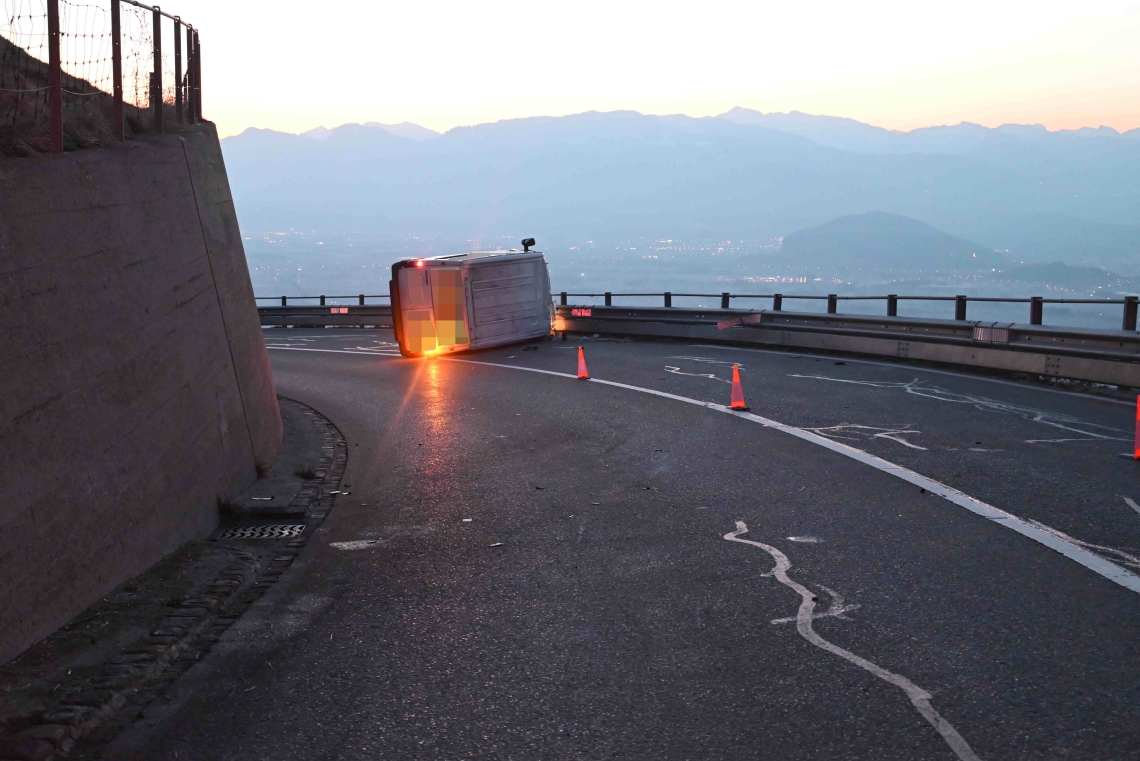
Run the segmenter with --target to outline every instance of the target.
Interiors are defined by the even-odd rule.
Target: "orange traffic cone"
[[[1137,396],[1136,430],[1133,460],[1140,460],[1140,396]]]
[[[579,345],[578,350],[578,379],[589,379],[589,376],[584,356],[583,348]]]
[[[750,409],[745,402],[744,395],[738,365],[734,363],[732,381],[730,409],[735,410],[746,411]]]

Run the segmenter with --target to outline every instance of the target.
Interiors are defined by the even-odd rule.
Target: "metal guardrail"
[[[358,305],[349,306],[284,306],[258,307],[261,326],[269,327],[365,327],[388,328],[392,326],[392,311],[390,305]]]
[[[1043,325],[1044,304],[1109,304],[1122,306],[1122,330],[1134,332],[1137,328],[1137,316],[1140,297],[1128,296],[1121,299],[1093,299],[1032,297],[1024,298],[953,296],[917,296],[903,295],[843,296],[836,294],[821,295],[771,294],[735,294],[727,292],[716,294],[684,293],[665,292],[661,293],[578,293],[560,292],[552,295],[558,297],[560,306],[567,306],[569,297],[604,298],[604,305],[610,308],[614,297],[662,297],[664,308],[673,308],[672,297],[720,298],[720,309],[730,309],[734,299],[772,299],[772,311],[783,311],[783,301],[788,300],[827,301],[827,314],[837,314],[839,301],[886,301],[886,317],[898,317],[898,301],[952,301],[955,305],[954,320],[966,322],[968,303],[1024,303],[1030,306],[1029,325]]]
[[[898,357],[1079,379],[1140,388],[1140,333],[1124,331],[1048,327],[1015,323],[792,312],[775,310],[693,309],[667,307],[561,306],[557,307],[557,329],[572,332],[669,337],[828,350]]]

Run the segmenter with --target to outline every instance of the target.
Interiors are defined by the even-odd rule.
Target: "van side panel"
[[[550,329],[549,289],[545,261],[541,258],[509,262],[472,262],[467,268],[467,286],[469,298],[471,327],[471,346],[476,347],[547,335]]]

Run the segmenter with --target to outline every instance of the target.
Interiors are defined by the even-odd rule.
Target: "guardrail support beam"
[[[320,295],[319,300],[320,298],[320,305],[325,307],[326,303],[326,296],[324,295]]]
[[[1031,298],[1030,307],[1030,325],[1043,325],[1043,297],[1036,296]]]
[[[898,296],[893,294],[887,296],[887,316],[892,317],[898,317]]]
[[[672,308],[672,292],[664,292],[664,307],[668,308]]]
[[[281,300],[281,305],[283,306],[287,306],[287,297],[282,295]]]
[[[837,301],[838,297],[837,294],[829,294],[827,297],[827,313],[832,314],[837,314]]]
[[[773,311],[782,311],[782,304],[783,294],[774,294],[773,299]]]
[[[612,306],[612,292],[605,292],[604,297],[604,302],[605,306]]]
[[[365,305],[365,297],[362,293],[359,296],[359,305],[361,306]]]
[[[567,299],[568,297],[567,292],[560,292],[560,304],[565,307],[568,303]]]
[[[730,301],[731,297],[729,293],[725,292],[722,292],[721,297],[721,309],[728,309],[730,305]]]
[[[1137,296],[1126,296],[1124,305],[1122,329],[1126,331],[1136,331],[1137,325],[1138,302],[1140,301]]]
[[[957,295],[955,298],[955,320],[962,321],[966,321],[967,305],[967,297],[964,295]]]

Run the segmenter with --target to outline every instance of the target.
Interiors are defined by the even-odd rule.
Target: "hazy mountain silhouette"
[[[910,217],[1020,261],[1062,261],[1096,264],[1140,262],[1140,149],[1139,130],[1121,135],[1110,129],[1049,132],[1040,127],[1008,126],[992,129],[968,124],[897,133],[841,118],[734,110],[720,117],[648,116],[629,111],[512,120],[455,129],[431,139],[413,140],[376,125],[343,125],[320,140],[253,129],[222,141],[243,226],[264,230],[292,227],[405,236],[454,236],[483,242],[521,231],[544,239],[583,240],[698,236],[761,240],[875,210]]]
[[[829,268],[836,273],[851,269],[921,272],[966,272],[991,269],[1005,265],[1005,260],[993,251],[973,242],[947,234],[925,223],[900,215],[882,212],[871,212],[863,214],[841,217],[819,225],[790,233],[782,241],[779,251],[781,257],[815,268]]]

